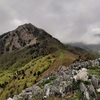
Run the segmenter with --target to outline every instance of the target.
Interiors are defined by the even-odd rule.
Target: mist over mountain
[[[81,42],[77,42],[75,43],[69,43],[69,45],[70,45],[82,48],[86,50],[95,52],[100,53],[100,44],[86,44]]]

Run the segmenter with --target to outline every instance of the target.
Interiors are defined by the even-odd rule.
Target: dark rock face
[[[31,46],[38,43],[39,42],[46,40],[46,38],[52,38],[53,40],[52,36],[45,32],[44,30],[37,28],[31,24],[29,23],[30,24],[25,24],[20,26],[16,29],[7,33],[4,34],[0,36],[0,54],[3,54],[5,52],[10,52],[15,50],[19,50],[25,47]],[[44,45],[46,44],[44,43],[43,43]]]
[[[0,37],[0,42],[1,40],[2,46],[4,48],[2,48],[4,52],[7,51],[12,51],[16,49],[19,49],[23,47],[31,44],[35,44],[36,42],[35,36],[31,33],[33,32],[33,34],[36,29],[33,27],[33,29],[31,24],[26,24],[22,26],[19,26],[16,30],[6,33]],[[30,28],[30,32],[29,30]]]
[[[30,24],[24,24],[26,25],[19,26],[16,30],[12,31],[0,36],[0,43],[1,43],[0,47],[1,51],[5,51],[3,52],[8,51],[12,51],[17,49],[21,49],[23,47],[31,45],[36,44],[36,35],[40,34],[39,33],[38,31],[39,31],[37,28]]]

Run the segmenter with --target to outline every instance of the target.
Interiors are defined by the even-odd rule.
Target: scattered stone
[[[97,98],[96,92],[93,85],[88,85],[89,95],[90,93],[91,98],[95,99],[96,98]]]
[[[8,98],[7,100],[14,100],[12,98]]]
[[[99,79],[95,76],[93,74],[91,79],[94,86],[94,87],[98,87],[99,80],[97,80]]]
[[[60,68],[56,71],[52,72],[47,75],[41,80],[37,83],[29,88],[24,89],[19,95],[15,95],[13,98],[9,98],[6,100],[17,100],[21,99],[26,100],[31,100],[32,96],[34,99],[34,96],[43,95],[43,100],[48,98],[50,96],[63,98],[67,93],[73,93],[73,94],[77,91],[81,91],[82,95],[81,99],[84,100],[98,100],[97,97],[97,96],[96,92],[100,93],[100,88],[98,88],[100,85],[100,79],[97,77],[93,75],[89,75],[88,71],[87,70],[87,69],[92,68],[96,69],[95,68],[95,67],[100,65],[100,57],[99,59],[86,61],[81,61],[81,60],[72,64],[68,67],[63,66],[59,67]],[[42,84],[44,81],[44,84],[41,89],[39,86],[39,84],[43,85]],[[50,80],[50,76],[51,77],[55,77],[55,79],[54,80]],[[46,80],[49,80],[46,84],[45,82]],[[95,92],[95,90],[97,87],[98,89]],[[77,85],[79,86],[76,86]],[[79,88],[76,88],[77,87]]]
[[[74,78],[77,82],[79,80],[86,81],[88,78],[88,74],[87,70],[88,69],[82,68],[77,75],[74,76]]]
[[[97,88],[97,92],[100,93],[100,87],[98,90]]]

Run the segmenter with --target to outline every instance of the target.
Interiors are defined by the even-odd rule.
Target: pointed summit
[[[44,44],[49,47],[51,45],[52,48],[52,45],[57,44],[57,43],[63,46],[63,44],[58,41],[58,40],[54,38],[45,31],[42,29],[36,27],[30,23],[29,23],[27,24],[26,24],[19,26],[14,30],[6,33],[0,36],[0,50],[1,54],[5,52],[6,52],[10,51],[9,52],[22,49],[29,46],[33,46],[38,43],[40,45],[43,47]]]

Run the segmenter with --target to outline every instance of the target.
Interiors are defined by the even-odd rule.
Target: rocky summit
[[[57,71],[52,72],[48,74],[41,80],[34,85],[30,87],[25,89],[18,95],[14,95],[12,99],[10,96],[7,100],[54,100],[55,97],[56,99],[57,100],[100,100],[100,58],[98,58],[98,59],[86,61],[81,60],[74,63],[66,67],[67,66],[60,66]]]
[[[14,30],[6,33],[0,36],[0,51],[1,51],[0,53],[3,54],[4,52],[11,51],[9,52],[16,50],[22,49],[26,47],[35,45],[36,44],[40,42],[38,41],[45,40],[48,38],[52,38],[53,39],[51,35],[50,35],[45,31],[42,29],[40,29],[34,26],[30,23],[29,24],[25,24],[20,26]]]

